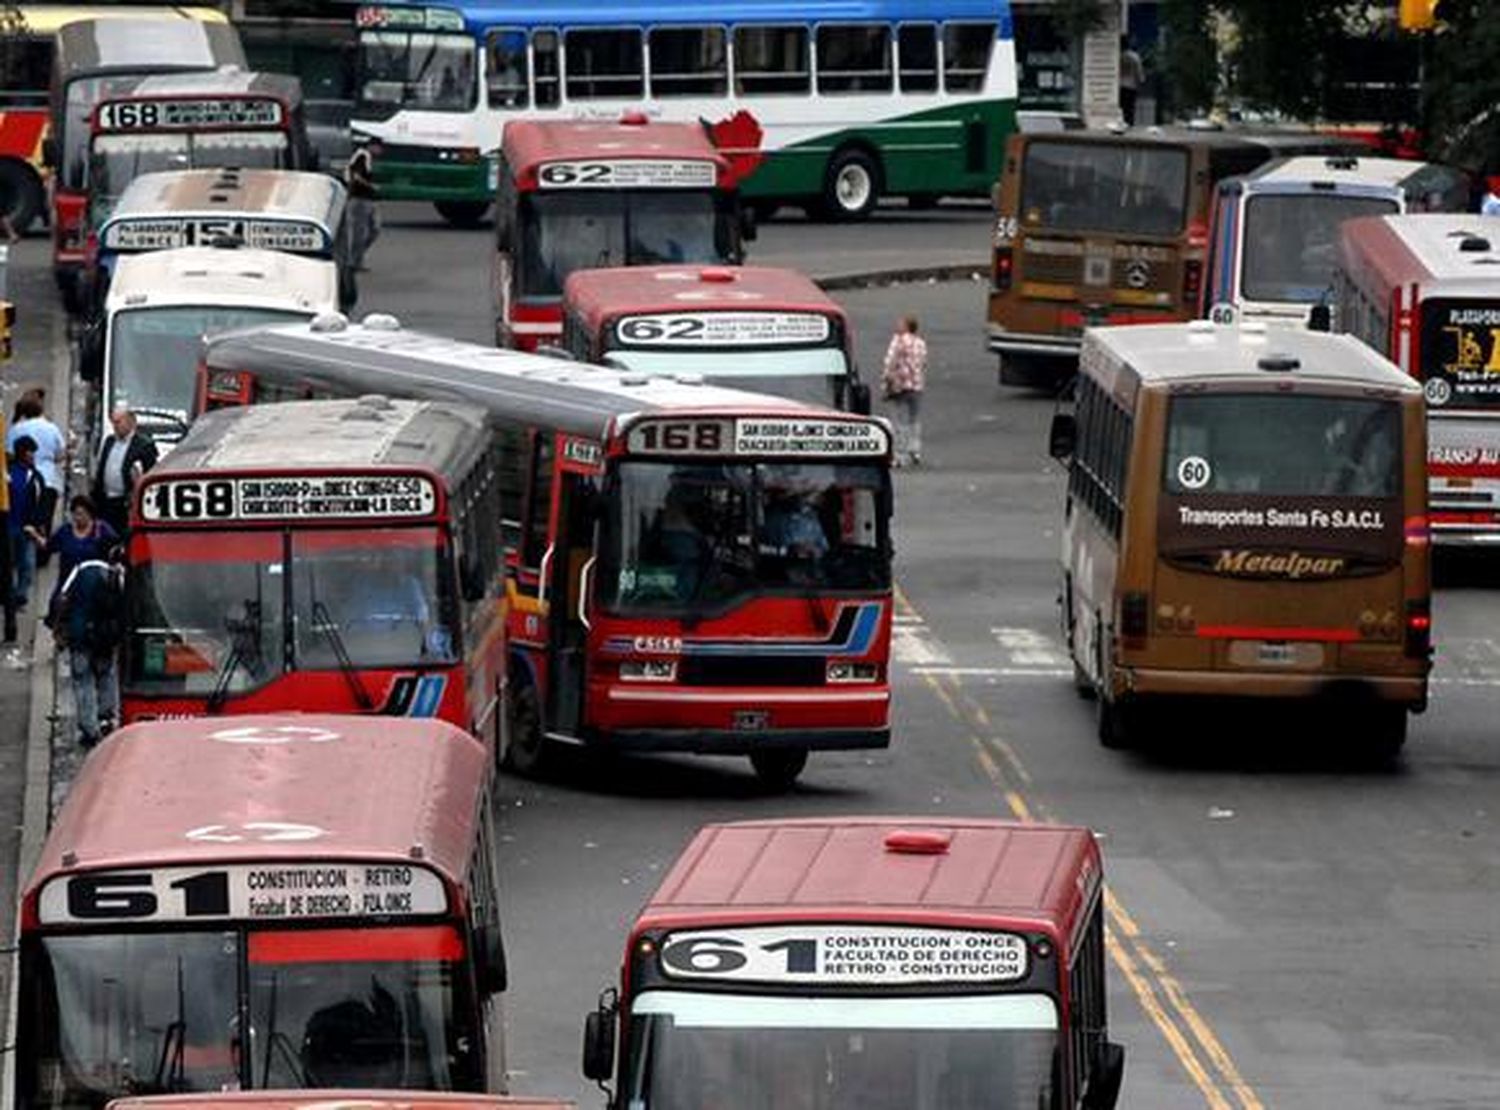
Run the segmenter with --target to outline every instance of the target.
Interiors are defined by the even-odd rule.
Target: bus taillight
[[[1127,642],[1127,646],[1142,647],[1149,632],[1149,596],[1143,591],[1131,591],[1124,594],[1121,601],[1121,634]]]
[[[1405,653],[1408,657],[1425,658],[1431,653],[1431,625],[1430,602],[1424,599],[1408,601],[1406,607],[1406,620]]]
[[[1404,536],[1405,542],[1408,546],[1423,547],[1430,545],[1430,528],[1428,518],[1424,515],[1416,515],[1405,518],[1404,526]]]
[[[993,287],[996,292],[1007,292],[1011,288],[1013,275],[1013,251],[1009,248],[998,248],[995,252]]]

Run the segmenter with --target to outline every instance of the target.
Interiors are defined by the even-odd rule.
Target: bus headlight
[[[621,681],[642,682],[670,682],[676,679],[677,665],[674,660],[645,660],[625,661],[620,664],[619,674]]]
[[[829,684],[870,683],[877,682],[879,675],[878,664],[869,663],[831,662],[827,665],[826,680]]]

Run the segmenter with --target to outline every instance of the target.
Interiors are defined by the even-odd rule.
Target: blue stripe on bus
[[[441,674],[428,674],[420,679],[408,716],[420,718],[428,718],[436,716],[446,683],[446,676]]]

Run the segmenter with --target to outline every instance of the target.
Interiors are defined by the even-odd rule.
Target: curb
[[[990,263],[985,259],[969,262],[894,268],[890,269],[816,276],[811,280],[825,291],[849,290],[916,282],[978,280],[987,278]]]

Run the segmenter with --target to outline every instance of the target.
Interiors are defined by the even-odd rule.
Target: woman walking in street
[[[920,465],[922,448],[920,415],[921,397],[924,390],[928,356],[926,342],[918,335],[919,325],[916,317],[907,315],[898,321],[884,360],[882,383],[884,397],[893,406],[896,435],[895,465]]]

